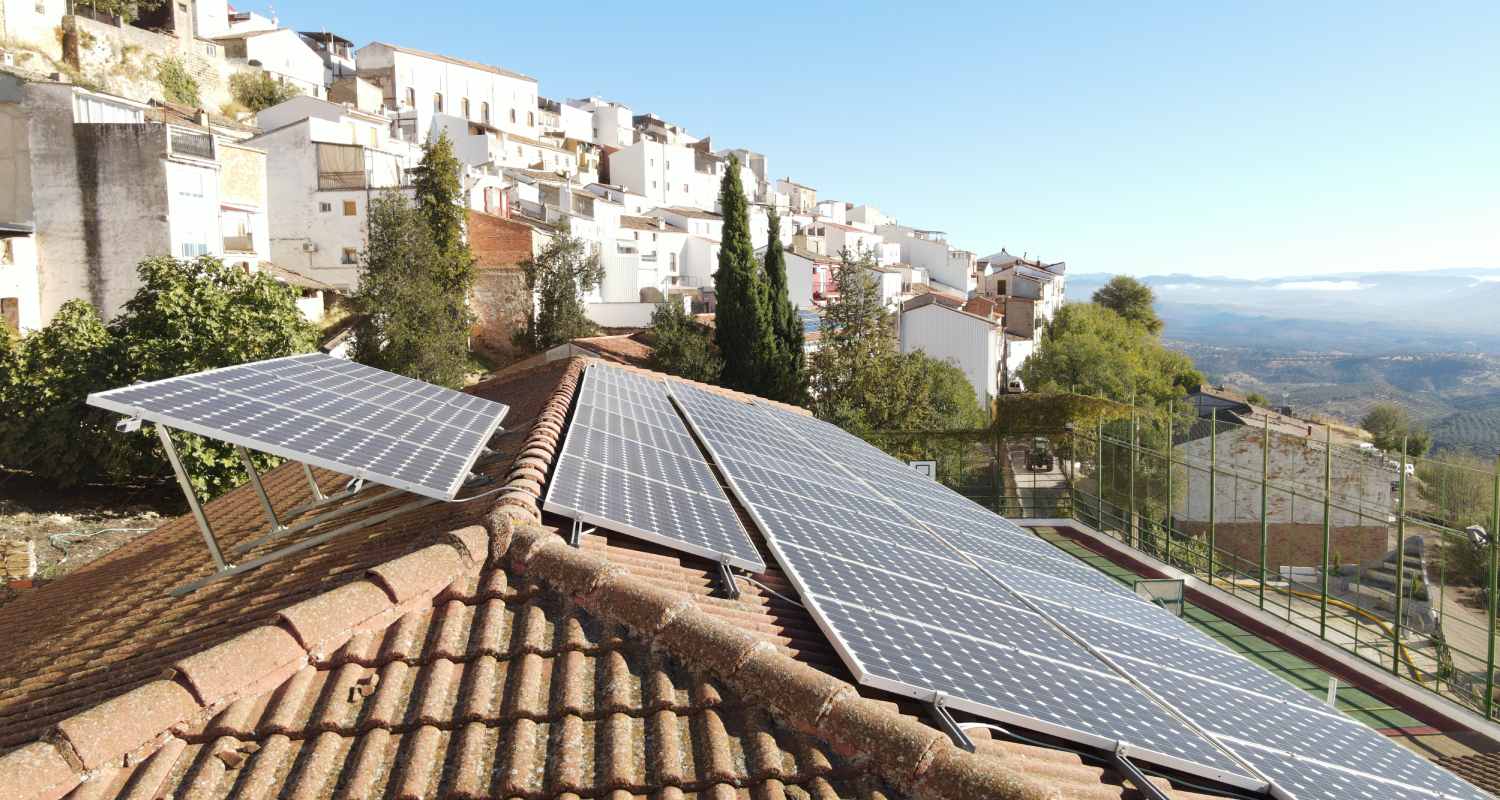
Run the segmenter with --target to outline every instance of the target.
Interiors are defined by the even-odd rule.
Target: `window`
[[[343,216],[355,216],[357,213],[357,205],[355,200],[345,200],[343,203]]]
[[[406,98],[405,105],[408,107],[414,108],[416,104],[416,96],[414,88],[408,88],[406,91]]]
[[[490,107],[488,102],[481,102],[480,109],[481,121],[486,124],[490,124]]]
[[[470,118],[471,107],[469,98],[466,97],[461,100],[461,107],[462,115],[466,120]]]
[[[3,324],[12,334],[20,334],[19,321],[19,299],[12,297],[0,298],[0,319],[3,319]]]
[[[319,202],[319,211],[322,213],[330,213],[332,210],[332,204],[329,202]]]
[[[669,269],[674,272],[677,270],[678,266],[677,262],[678,258],[677,253],[669,253]]]
[[[341,264],[348,265],[358,264],[358,253],[356,248],[346,247],[342,249]]]
[[[527,119],[528,119],[527,126],[535,126],[535,116],[534,112],[528,112]]]
[[[442,93],[438,92],[433,95],[433,109],[435,113],[439,113],[443,112],[443,98]]]
[[[3,240],[3,247],[0,247],[0,264],[4,264],[8,265],[14,263],[14,246],[12,238],[7,238]]]
[[[511,108],[509,112],[510,120],[511,123],[517,123],[517,113],[515,109]]]
[[[681,190],[685,193],[689,192],[689,188],[688,184],[683,184],[683,189]]]
[[[208,42],[205,46],[205,52],[207,56],[211,57],[215,57],[217,54],[217,50],[216,45]]]
[[[185,242],[181,245],[180,252],[182,258],[193,258],[208,254],[209,250],[207,243],[193,243]]]

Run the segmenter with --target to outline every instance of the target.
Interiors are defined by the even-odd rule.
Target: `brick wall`
[[[480,268],[503,268],[514,269],[533,254],[541,236],[531,226],[516,221],[471,210],[468,213],[468,233],[470,246],[476,258],[476,265]]]

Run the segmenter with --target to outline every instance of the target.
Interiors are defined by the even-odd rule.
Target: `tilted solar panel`
[[[586,369],[564,445],[550,477],[544,509],[590,525],[596,525],[675,549],[756,572],[765,570],[765,563],[667,395],[665,384],[657,379],[596,362]]]
[[[1306,800],[1354,798],[1483,798],[1487,795],[1218,644],[1214,639],[1056,548],[833,426],[765,404],[741,403],[674,382],[671,391],[740,500],[745,504],[818,622],[859,681],[926,701],[941,690],[952,707],[1096,746],[1130,745],[1136,759],[1253,789],[1272,781],[1282,796]]]
[[[89,395],[88,404],[153,422],[438,499],[453,499],[506,413],[508,406],[342,359],[315,353],[262,361],[124,387]]]

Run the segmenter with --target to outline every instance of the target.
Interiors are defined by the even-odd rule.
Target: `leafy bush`
[[[294,98],[302,94],[297,88],[262,71],[243,71],[232,75],[230,79],[230,88],[233,99],[250,111],[258,112]]]
[[[199,87],[197,80],[190,74],[180,59],[168,58],[159,63],[156,77],[162,88],[165,99],[171,102],[188,106],[196,107],[200,104]]]
[[[30,470],[63,486],[98,480],[119,481],[166,474],[169,468],[154,430],[149,427],[126,435],[114,431],[115,414],[85,405],[87,394],[132,383],[308,351],[315,345],[316,329],[301,318],[293,291],[264,274],[248,274],[207,256],[188,262],[159,256],[137,266],[143,285],[119,318],[105,328],[92,306],[79,299],[66,303],[48,326],[17,341],[7,336],[0,345],[0,405],[9,411],[0,425],[0,465]],[[174,438],[197,490],[214,496],[241,482],[242,470],[232,446],[182,433]],[[260,457],[260,466],[270,467],[275,461]]]
[[[648,365],[655,370],[706,383],[715,383],[718,379],[722,363],[710,333],[697,324],[684,310],[681,299],[661,303],[653,313],[651,329],[653,351]]]

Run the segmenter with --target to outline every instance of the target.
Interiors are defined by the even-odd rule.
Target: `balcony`
[[[223,237],[223,251],[226,253],[254,253],[255,251],[252,235],[227,235]]]

